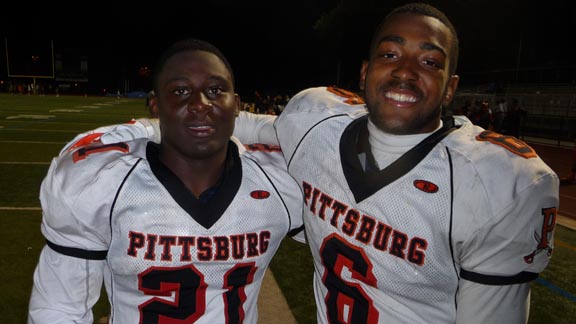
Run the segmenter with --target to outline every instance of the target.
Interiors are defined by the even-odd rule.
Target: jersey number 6
[[[372,301],[359,284],[347,281],[342,277],[346,270],[350,272],[350,277],[371,286],[376,286],[376,279],[372,272],[372,264],[362,250],[348,243],[337,235],[333,234],[325,239],[321,248],[321,255],[325,269],[323,278],[323,282],[329,291],[325,298],[328,319],[330,323],[376,323],[378,320],[378,313],[374,307]]]

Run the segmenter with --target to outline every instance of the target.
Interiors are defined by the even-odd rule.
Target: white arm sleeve
[[[133,120],[128,123],[105,126],[79,134],[61,150],[60,155],[71,148],[86,145],[98,141],[103,144],[124,142],[140,138],[146,138],[160,144],[161,137],[161,133],[158,119],[141,118]],[[265,144],[278,145],[278,142],[273,124],[277,116],[253,114],[243,111],[241,111],[236,119],[235,129],[233,135],[245,144],[261,143]]]
[[[91,143],[98,142],[105,144],[124,142],[140,138],[146,138],[159,144],[161,137],[159,123],[159,119],[152,119],[142,118],[140,119],[134,119],[127,123],[104,126],[77,135],[72,141],[68,142],[60,152],[61,155],[71,149],[82,146],[87,145]]]
[[[71,141],[67,143],[61,151],[60,155],[72,148],[87,145],[94,142],[98,142],[105,144],[124,142],[140,138],[147,138],[153,142],[160,143],[161,139],[161,132],[158,119],[139,118],[127,123],[104,126],[79,134]],[[278,142],[273,124],[277,116],[253,114],[243,111],[241,111],[236,119],[234,134],[242,143],[247,144],[260,143],[265,144],[278,145]]]
[[[239,139],[244,144],[251,144],[258,143],[274,145],[278,145],[278,142],[273,124],[276,118],[274,115],[267,115],[255,114],[244,111],[241,111],[236,119],[234,132],[233,135]]]
[[[492,324],[527,323],[529,311],[530,291],[530,283],[500,286],[483,285],[462,279],[460,285],[457,301],[457,318],[456,323],[475,324],[491,323]]]
[[[103,281],[103,273],[106,261],[87,260],[63,255],[45,246],[40,256],[39,262],[35,270],[33,278],[34,283],[29,305],[28,318],[28,324],[44,323],[48,324],[81,323],[93,323],[92,307],[99,299]]]
[[[143,118],[139,119],[136,119],[133,123],[119,124],[114,131],[104,133],[101,137],[101,142],[104,144],[123,142],[141,138],[147,138],[156,143],[160,143],[161,135],[159,123],[159,119],[152,119]]]

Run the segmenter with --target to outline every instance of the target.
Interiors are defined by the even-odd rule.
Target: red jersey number
[[[138,306],[140,311],[140,324],[168,324],[172,323],[187,324],[194,323],[206,312],[206,293],[207,285],[202,274],[192,265],[175,268],[152,267],[139,275],[139,290],[145,294],[156,296]],[[253,277],[257,268],[254,262],[249,263],[237,264],[225,274],[223,288],[227,291],[223,294],[225,309],[225,324],[243,323],[245,315],[243,305],[246,300],[245,286],[253,281]],[[159,297],[168,297],[174,295],[173,302]]]

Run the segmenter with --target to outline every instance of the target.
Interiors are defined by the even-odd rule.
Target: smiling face
[[[363,64],[361,72],[361,86],[365,93],[365,97],[371,120],[379,129],[385,132],[399,135],[425,133],[431,132],[439,126],[442,106],[448,104],[452,99],[458,83],[458,77],[449,73],[452,36],[448,27],[435,18],[412,13],[402,13],[391,17],[379,31],[369,60]]]
[[[158,75],[156,96],[152,103],[158,110],[162,135],[162,143],[163,153],[172,154],[189,159],[208,159],[216,156],[222,159],[226,156],[227,144],[233,132],[236,113],[239,109],[240,99],[234,92],[234,88],[231,73],[219,57],[210,52],[199,50],[185,50],[177,53],[167,59]]]

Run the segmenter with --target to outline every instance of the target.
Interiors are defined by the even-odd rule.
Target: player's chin
[[[394,134],[398,131],[402,130],[406,125],[409,121],[409,117],[404,114],[399,114],[393,109],[389,109],[383,108],[370,114],[370,118],[373,124],[380,130],[384,132]]]
[[[395,135],[406,135],[411,134],[418,133],[418,128],[413,122],[410,118],[399,116],[391,116],[380,122],[376,126],[383,132]]]
[[[205,159],[210,158],[226,150],[227,146],[227,141],[225,142],[213,138],[209,140],[205,139],[198,139],[190,142],[187,148],[187,155],[192,158],[199,159]]]

